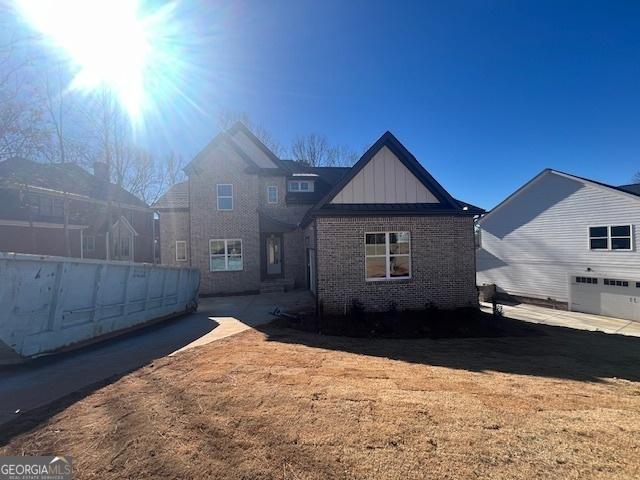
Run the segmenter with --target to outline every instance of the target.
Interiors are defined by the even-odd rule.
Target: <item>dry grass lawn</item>
[[[77,478],[148,479],[307,479],[542,478],[547,479],[640,478],[640,339],[541,326],[542,336],[447,340],[375,340],[326,337],[267,326],[171,357],[165,358],[94,391],[84,393],[32,415],[29,423],[15,424],[1,433],[0,454],[72,454]]]

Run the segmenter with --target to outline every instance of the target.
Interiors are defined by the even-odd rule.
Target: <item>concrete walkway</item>
[[[273,319],[269,313],[277,306],[284,310],[308,310],[313,307],[309,291],[295,291],[283,294],[240,296],[202,299],[198,312],[142,329],[123,336],[67,353],[42,357],[25,364],[0,367],[0,425],[27,411],[47,404],[76,391],[114,376],[125,374],[159,358],[230,336]]]
[[[640,337],[640,323],[628,320],[569,311],[557,310],[549,308],[527,304],[520,304],[516,305],[502,305],[504,314],[507,317],[524,321],[543,324],[573,328],[582,330],[597,331],[612,334],[619,334]],[[481,306],[484,311],[491,311],[491,304],[482,302]]]

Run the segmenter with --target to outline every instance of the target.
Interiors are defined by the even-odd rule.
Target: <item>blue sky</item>
[[[454,2],[295,1],[247,2],[209,11],[203,28],[210,48],[209,82],[197,95],[206,112],[186,116],[175,141],[186,155],[194,154],[213,135],[216,111],[220,108],[246,111],[285,145],[297,134],[315,131],[326,135],[334,143],[347,144],[358,150],[376,140],[386,129],[392,131],[454,196],[489,209],[545,167],[551,167],[614,184],[629,183],[640,164],[640,2],[480,1]],[[197,124],[188,120],[203,116]]]
[[[280,143],[287,146],[296,135],[314,132],[326,135],[334,144],[346,144],[360,152],[389,129],[455,197],[489,209],[545,167],[551,167],[613,184],[629,183],[640,165],[640,2],[628,1],[418,1],[236,1],[220,2],[181,0],[180,19],[188,45],[184,59],[194,66],[180,87],[191,103],[166,98],[167,107],[150,124],[151,140],[159,149],[175,149],[190,159],[216,134],[216,120],[221,109],[245,112],[270,131]]]

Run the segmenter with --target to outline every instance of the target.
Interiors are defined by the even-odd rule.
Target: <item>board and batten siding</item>
[[[336,204],[360,204],[377,203],[381,204],[404,203],[439,203],[436,198],[409,170],[390,149],[384,145],[353,179],[348,182],[345,186],[330,202]]]
[[[479,222],[481,245],[476,255],[478,285],[494,283],[502,291],[519,296],[568,302],[569,291],[568,282],[570,274],[583,272],[586,276],[610,276],[614,278],[636,278],[640,272],[640,256],[637,239],[640,232],[640,198],[549,171],[544,173]],[[589,247],[589,226],[595,226],[632,224],[632,251],[592,251]]]

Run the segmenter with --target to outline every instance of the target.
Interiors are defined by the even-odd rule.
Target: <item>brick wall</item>
[[[453,308],[477,304],[477,294],[475,286],[475,263],[473,221],[471,217],[452,217],[420,216],[416,217],[320,217],[316,219],[318,257],[318,297],[326,313],[342,313],[351,306],[352,298],[362,302],[367,310],[387,310],[394,301],[399,309],[418,309],[430,302],[442,308]],[[411,279],[370,282],[365,281],[365,255],[364,238],[365,232],[382,232],[386,231],[409,231],[411,235]]]
[[[161,262],[163,265],[182,266],[188,266],[190,258],[188,235],[189,231],[189,213],[186,211],[162,211],[160,214],[160,234]],[[180,262],[176,261],[176,241],[182,240],[187,242],[187,262]]]
[[[225,146],[219,146],[208,154],[197,167],[197,171],[190,176],[191,248],[192,265],[201,271],[201,293],[208,294],[258,291],[260,287],[260,245],[258,213],[259,197],[258,193],[259,177],[246,172],[247,165],[236,152]],[[241,239],[243,252],[243,270],[235,271],[211,272],[209,264],[209,239]],[[216,184],[233,184],[233,211],[217,210]]]

